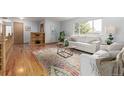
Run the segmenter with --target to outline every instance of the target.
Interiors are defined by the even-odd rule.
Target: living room
[[[124,47],[123,30],[124,29],[123,26],[124,18],[122,17],[81,17],[77,18],[74,18],[66,21],[62,21],[61,24],[61,31],[64,31],[67,39],[69,40],[69,45],[73,48],[78,50],[83,51],[83,52],[80,56],[80,75],[86,76],[89,75],[99,75],[108,76],[123,75],[122,66],[122,65],[120,62],[121,59],[122,61],[123,50],[122,48]],[[85,55],[84,52],[88,52]],[[89,53],[93,54],[91,55],[87,54]],[[91,44],[89,46],[89,43],[93,43]],[[90,29],[88,27],[89,25]],[[71,42],[70,40],[71,38]],[[83,45],[82,43],[83,41]],[[119,70],[120,69],[122,70]]]
[[[67,31],[68,37],[73,36],[72,38],[74,42],[73,42],[69,44],[73,44],[72,45],[77,47],[77,49],[92,53],[94,53],[93,56],[90,56],[85,54],[80,56],[81,72],[80,74],[86,76],[84,75],[100,75],[98,74],[105,75],[118,75],[120,74],[117,74],[118,68],[119,69],[122,69],[116,65],[120,63],[115,63],[118,61],[114,61],[117,60],[119,61],[120,59],[116,58],[119,56],[119,52],[123,47],[123,21],[124,23],[123,17],[104,17],[100,18],[91,17],[87,18],[83,17],[85,18],[79,18],[72,20],[71,20],[67,22],[63,22],[62,29],[63,31]],[[76,25],[78,25],[85,21],[90,23],[93,29],[91,33],[90,31],[87,33],[83,34],[83,37],[85,37],[86,40],[88,35],[88,37],[98,37],[100,42],[100,44],[99,46],[99,42],[95,42],[98,43],[96,47],[98,47],[99,48],[95,51],[93,47],[93,44],[91,47],[83,44],[79,43],[79,41],[83,41],[79,39],[83,38],[82,37],[81,35],[81,38],[79,36],[74,38],[75,33],[74,30],[75,29],[73,25],[76,23],[80,23]],[[76,34],[80,35],[81,27],[80,27]],[[93,65],[97,65],[98,69],[96,69]],[[98,58],[95,57],[97,56],[101,57],[100,59]],[[93,39],[89,38],[92,39],[87,42],[92,41],[93,41]],[[122,71],[119,72],[122,76]],[[112,41],[108,39],[111,39],[111,35],[112,37]],[[78,41],[77,43],[74,44],[75,41]],[[86,43],[87,41],[87,40],[83,42]],[[113,68],[110,67],[114,67],[112,65],[116,66]],[[103,68],[102,69],[102,70],[99,69]],[[99,63],[100,60],[100,65]],[[101,65],[100,67],[98,66]],[[112,60],[113,58],[114,60]],[[98,59],[98,63],[97,61]],[[102,61],[103,59],[103,63]],[[93,71],[94,69],[94,73]],[[88,47],[85,47],[86,46]],[[94,63],[95,61],[95,64]],[[99,64],[96,64],[97,63]],[[97,74],[96,73],[97,71]]]
[[[1,63],[5,65],[1,65],[1,75],[14,75],[21,76],[19,75],[28,76],[33,75],[33,76],[37,75],[60,76],[76,76],[85,75],[83,76],[93,75],[98,76],[96,75],[108,76],[123,75],[123,69],[121,63],[118,64],[116,63],[122,59],[118,58],[123,50],[124,42],[123,36],[123,32],[124,26],[123,28],[124,18],[122,17],[7,17],[1,17],[1,47],[2,51],[1,54],[4,57],[1,57]],[[12,57],[17,55],[18,60]],[[21,24],[15,24],[19,22]],[[17,64],[14,66],[13,68],[13,64]],[[32,68],[38,68],[33,70]],[[5,46],[4,43],[4,38],[5,40]],[[16,70],[13,72],[11,71]],[[5,30],[4,27],[2,27],[5,26]],[[17,30],[20,29],[22,30]]]
[[[66,93],[80,93],[84,92],[89,93],[123,93],[124,59],[124,11],[123,13],[124,5],[124,0],[29,0],[1,0],[0,11],[0,92],[7,93],[18,93],[16,92],[23,93],[43,93],[41,92],[50,93]]]

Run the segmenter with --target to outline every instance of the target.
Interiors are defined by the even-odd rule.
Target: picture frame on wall
[[[25,31],[31,31],[31,26],[26,25],[25,27]]]

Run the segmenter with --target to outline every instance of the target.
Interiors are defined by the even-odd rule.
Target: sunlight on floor
[[[24,68],[21,67],[17,69],[18,74],[19,73],[23,73],[24,72]]]

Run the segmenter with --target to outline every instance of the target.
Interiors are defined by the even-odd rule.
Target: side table
[[[57,54],[65,58],[67,58],[73,56],[73,47],[68,46],[66,47],[63,45],[65,44],[59,43],[57,45]]]

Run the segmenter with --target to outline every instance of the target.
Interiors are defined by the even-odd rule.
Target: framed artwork
[[[50,27],[51,31],[54,32],[55,32],[56,28],[55,30],[55,25],[53,23]]]
[[[25,27],[25,31],[31,31],[31,26],[26,25]]]

